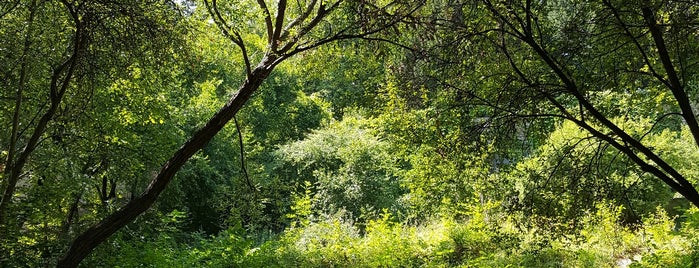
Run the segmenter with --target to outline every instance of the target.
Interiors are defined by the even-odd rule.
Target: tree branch
[[[614,17],[626,34],[631,40],[634,44],[644,60],[649,69],[651,75],[657,79],[662,83],[668,86],[670,86],[669,82],[659,74],[657,72],[651,62],[649,57],[638,40],[631,32],[628,25],[623,21],[617,9],[607,0],[603,0],[603,3],[611,10]]]
[[[75,32],[72,42],[73,49],[71,56],[67,59],[55,69],[51,77],[50,90],[50,105],[48,109],[42,116],[38,122],[22,151],[18,154],[11,167],[6,167],[5,174],[7,185],[4,190],[2,198],[0,201],[0,228],[3,228],[5,222],[6,210],[10,203],[25,164],[38,145],[44,133],[49,122],[52,120],[73,77],[73,73],[77,67],[79,58],[85,41],[84,36],[84,26],[72,5],[65,0],[60,2],[62,2],[69,11],[75,24]]]
[[[604,126],[610,129],[613,133],[621,138],[624,142],[640,152],[664,170],[667,174],[655,167],[650,165],[640,158],[629,148],[620,144],[610,137],[596,130],[583,121],[575,120],[574,122],[600,138],[611,143],[616,148],[621,150],[635,162],[644,170],[658,177],[693,203],[699,207],[699,194],[690,182],[676,170],[652,151],[620,128],[595,108],[582,94],[579,90],[577,85],[561,68],[551,57],[548,53],[541,48],[531,37],[527,36],[523,41],[531,47],[535,52],[549,67],[563,83],[567,89],[590,114]]]
[[[285,27],[284,28],[282,33],[280,37],[281,40],[286,40],[288,37],[292,28],[295,27],[307,19],[313,11],[314,8],[317,2],[317,0],[311,0],[313,1],[309,2],[305,8],[305,10],[300,16],[293,20]]]
[[[245,162],[244,145],[242,136],[242,132],[238,121],[236,117],[234,116],[233,118],[238,136],[239,149],[240,155],[241,167],[247,185],[251,190],[256,191],[258,190],[252,184],[248,174]]]
[[[267,42],[269,46],[271,46],[273,41],[273,26],[272,22],[271,15],[264,0],[257,0],[258,5],[259,5],[263,12],[265,17],[265,22],[267,33]]]
[[[281,42],[280,37],[284,21],[285,14],[286,8],[286,4],[287,4],[286,0],[279,0],[277,9],[277,13],[275,17],[275,23],[272,40],[271,47],[272,52],[277,52],[277,48]]]
[[[214,20],[215,23],[219,28],[222,32],[224,36],[230,40],[240,48],[246,69],[246,75],[249,76],[251,75],[251,65],[247,51],[246,47],[242,38],[238,31],[232,29],[221,15],[218,9],[217,0],[212,0],[211,6],[207,0],[204,1],[207,10]]]
[[[691,106],[689,98],[684,90],[684,86],[681,81],[674,67],[663,38],[661,30],[657,24],[654,12],[649,7],[650,4],[646,1],[641,8],[645,20],[649,28],[654,41],[661,61],[669,80],[669,87],[682,112],[682,115],[693,136],[696,145],[699,146],[699,122],[697,122],[696,116]]]

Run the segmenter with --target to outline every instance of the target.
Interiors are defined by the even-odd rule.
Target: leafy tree
[[[687,127],[693,138],[699,137],[696,116],[692,106],[695,101],[694,79],[696,75],[695,61],[696,7],[684,1],[644,1],[639,5],[621,1],[513,1],[509,2],[487,1],[466,1],[450,4],[449,14],[434,22],[440,31],[438,44],[459,44],[454,46],[438,46],[434,55],[446,76],[436,76],[442,84],[461,93],[465,104],[475,108],[480,107],[491,114],[488,118],[502,122],[517,118],[513,129],[527,130],[526,119],[543,118],[571,121],[595,138],[603,141],[626,157],[643,171],[651,174],[695,205],[699,205],[699,194],[694,186],[695,180],[690,174],[680,172],[682,165],[672,165],[671,156],[650,145],[647,133],[659,133],[666,129],[677,130],[682,126]],[[654,123],[646,125],[641,131],[630,131],[623,122],[644,120],[650,117]],[[619,96],[628,95],[630,102],[609,103],[608,94]],[[642,105],[636,110],[628,104]]]
[[[1,160],[0,189],[4,194],[0,201],[1,265],[13,266],[20,262],[29,265],[50,265],[68,238],[86,222],[111,209],[117,199],[124,200],[123,190],[137,180],[125,179],[136,174],[143,175],[147,166],[159,159],[142,154],[144,147],[153,146],[153,154],[172,141],[164,134],[161,139],[142,140],[136,135],[160,127],[159,132],[170,133],[160,122],[164,116],[162,91],[157,93],[155,81],[165,77],[172,78],[169,73],[155,72],[147,66],[168,61],[178,47],[168,48],[164,44],[177,44],[179,39],[175,38],[178,29],[174,10],[163,4],[152,5],[127,1],[8,1],[2,4],[2,20],[0,24],[0,53],[3,59],[0,75],[3,90],[0,94],[0,123],[5,126],[0,133]],[[170,30],[158,25],[170,24]]]

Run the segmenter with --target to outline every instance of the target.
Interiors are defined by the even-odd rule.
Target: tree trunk
[[[68,3],[64,2],[65,6],[71,9],[71,15],[75,24],[75,31],[72,41],[72,52],[70,57],[54,68],[51,78],[49,93],[50,93],[50,103],[48,108],[42,115],[28,139],[26,144],[16,157],[12,155],[15,149],[18,136],[16,127],[13,126],[12,132],[11,142],[3,178],[6,183],[0,203],[0,232],[4,231],[4,225],[6,221],[7,208],[11,202],[23,169],[29,158],[37,147],[49,123],[55,115],[70,84],[73,79],[73,75],[79,63],[79,59],[82,55],[81,50],[85,47],[87,40],[84,35],[84,26],[76,13],[74,13]],[[14,114],[13,125],[18,124],[19,109]],[[21,91],[19,91],[16,106],[16,110],[21,103]],[[25,53],[28,52],[30,43],[25,43]],[[32,6],[32,14],[30,19],[33,20],[35,6]],[[26,72],[24,65],[22,72]],[[27,81],[20,81],[21,84]],[[21,78],[21,80],[26,80],[26,78]],[[32,5],[36,4],[32,1]]]
[[[7,150],[8,154],[5,163],[5,168],[3,171],[4,184],[0,185],[0,189],[4,189],[2,197],[0,197],[0,227],[5,223],[5,213],[6,209],[9,204],[18,180],[19,174],[15,175],[14,169],[15,156],[19,133],[19,125],[22,102],[23,102],[23,92],[25,88],[28,74],[28,70],[29,58],[28,54],[32,44],[31,40],[33,33],[34,23],[34,19],[36,11],[36,1],[32,1],[29,7],[30,11],[29,17],[27,21],[27,31],[25,38],[21,59],[20,75],[19,82],[15,97],[15,103],[12,121],[10,140]]]
[[[123,207],[100,222],[86,230],[73,241],[66,254],[59,261],[56,267],[75,267],[97,246],[104,241],[118,230],[134,220],[141,214],[151,207],[159,195],[163,191],[179,169],[198,151],[206,145],[235,115],[269,75],[277,63],[275,56],[268,54],[250,74],[234,96],[208,121],[206,125],[194,133],[192,137],[165,163],[146,189],[140,196],[132,200]]]

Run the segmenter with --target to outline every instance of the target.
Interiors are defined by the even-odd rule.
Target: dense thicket
[[[556,267],[565,266],[693,266],[699,263],[696,180],[699,176],[699,127],[695,116],[699,8],[686,1],[461,1],[131,1],[14,0],[0,3],[0,136],[0,266],[128,267],[146,265],[159,267],[496,266]]]

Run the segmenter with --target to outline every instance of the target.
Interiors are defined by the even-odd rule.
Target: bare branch
[[[36,12],[36,0],[33,0],[30,5],[30,12],[29,17],[27,20],[28,29],[25,38],[21,60],[20,75],[19,82],[15,97],[15,104],[13,113],[12,122],[10,142],[8,146],[8,154],[5,163],[8,166],[12,166],[14,161],[14,156],[17,149],[17,143],[19,132],[19,125],[22,102],[23,102],[23,93],[27,78],[28,54],[32,43],[31,40],[33,34],[32,32],[34,28],[34,19]],[[10,168],[7,168],[6,171],[9,172]],[[0,224],[2,224],[1,219]]]
[[[674,189],[682,194],[695,205],[699,206],[699,194],[690,182],[676,170],[651,150],[640,142],[632,137],[611,121],[594,107],[579,90],[577,84],[571,79],[557,62],[530,36],[526,36],[523,40],[526,44],[530,46],[534,51],[556,75],[562,82],[570,94],[574,96],[590,115],[598,121],[604,126],[608,128],[624,142],[630,147],[620,144],[616,140],[592,127],[582,120],[571,118],[575,123],[589,131],[599,138],[608,142],[618,149],[622,151],[635,162],[645,171],[652,173]],[[637,150],[661,168],[662,171],[639,157],[631,148]],[[565,109],[551,98],[548,99],[557,106],[559,110],[565,111]]]
[[[668,113],[661,116],[657,119],[655,121],[649,130],[640,137],[639,140],[640,141],[646,136],[652,132],[654,128],[666,118],[672,115],[676,115],[682,117],[682,114],[678,113]]]
[[[315,28],[318,24],[323,19],[340,4],[339,0],[332,5],[328,8],[321,2],[317,10],[315,17],[306,25],[301,28],[298,33],[291,38],[291,40],[286,43],[279,51],[284,53],[286,52],[298,43],[299,40],[308,33],[311,29]],[[292,55],[297,53],[286,53]]]
[[[308,44],[303,44],[299,45],[295,48],[287,53],[286,52],[286,57],[300,53],[304,51],[312,49],[330,42],[351,39],[360,39],[365,38],[390,28],[396,25],[415,12],[420,8],[420,5],[416,5],[413,9],[409,10],[404,14],[394,14],[394,18],[390,21],[380,26],[373,29],[370,29],[360,33],[347,33],[349,29],[345,28],[330,36]],[[321,4],[315,18],[296,35],[294,42],[291,42],[281,50],[290,49],[297,41],[311,29],[315,27],[328,13],[338,7],[340,0],[328,8],[327,9]]]

